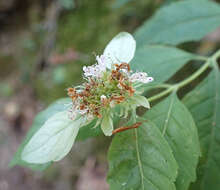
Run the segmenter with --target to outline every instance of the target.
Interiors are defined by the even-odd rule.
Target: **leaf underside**
[[[80,127],[84,121],[84,118],[81,117],[77,119],[73,120],[68,117],[68,112],[67,110],[59,112],[54,115],[47,120],[41,128],[37,131],[26,145],[23,150],[21,155],[22,159],[30,163],[37,163],[35,164],[47,163],[51,161],[58,161],[68,154],[72,147]]]
[[[50,166],[52,162],[51,162],[44,164],[33,164],[26,162],[21,159],[21,153],[23,150],[25,146],[30,140],[35,133],[42,127],[46,120],[47,120],[55,114],[64,110],[68,109],[68,103],[69,105],[72,101],[68,98],[63,98],[58,100],[52,104],[46,109],[38,114],[35,118],[33,123],[28,133],[22,143],[19,147],[13,158],[8,166],[12,167],[16,165],[24,166],[30,168],[34,170],[44,170]],[[94,121],[89,124],[83,127],[79,130],[79,133],[76,140],[82,140],[86,139],[90,137],[97,136],[101,134],[101,130],[100,127],[98,127],[94,129],[93,126],[95,125],[95,121]]]
[[[45,110],[41,112],[36,116],[32,125],[21,145],[19,147],[13,158],[10,163],[9,166],[12,167],[16,165],[25,166],[30,168],[34,170],[43,170],[50,166],[51,162],[44,164],[31,164],[26,162],[21,159],[21,154],[25,146],[29,141],[32,137],[40,128],[48,118],[57,113],[66,109],[66,105],[71,102],[69,98],[64,98],[57,101],[51,105]]]

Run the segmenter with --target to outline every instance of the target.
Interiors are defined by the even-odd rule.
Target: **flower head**
[[[113,133],[113,118],[116,114],[127,118],[129,110],[135,110],[137,106],[143,106],[150,109],[149,103],[145,97],[140,95],[137,88],[140,83],[145,84],[150,82],[154,79],[152,77],[148,77],[147,73],[141,72],[133,72],[130,68],[129,62],[131,61],[135,53],[136,43],[133,37],[129,33],[123,32],[112,39],[105,49],[103,55],[95,57],[97,63],[91,66],[83,67],[85,82],[81,85],[74,88],[68,88],[68,95],[72,100],[69,111],[65,110],[52,115],[31,138],[25,146],[21,154],[22,160],[31,163],[39,164],[46,163],[53,161],[59,161],[71,150],[77,135],[81,127],[85,125],[93,119],[97,120],[96,126],[100,125],[103,132],[106,136],[111,136]],[[120,113],[116,112],[118,106]]]
[[[129,33],[123,32],[112,39],[105,49],[103,55],[99,56],[96,56],[96,61],[97,63],[91,66],[83,67],[84,74],[86,82],[81,85],[79,89],[73,88],[68,88],[68,94],[72,100],[72,107],[70,111],[70,117],[73,119],[79,115],[83,117],[97,118],[100,124],[106,116],[107,113],[111,119],[114,114],[112,110],[116,105],[120,105],[124,109],[123,107],[127,107],[126,110],[133,109],[138,105],[136,100],[137,96],[135,85],[137,83],[148,83],[154,80],[152,77],[148,77],[147,73],[143,72],[135,72],[131,71],[129,63],[132,59],[134,55],[136,47],[136,43],[133,37]],[[107,135],[111,135],[113,128],[109,126],[109,131],[103,128],[107,128],[105,123],[106,126],[102,125],[103,132]],[[125,112],[124,115],[128,115]]]

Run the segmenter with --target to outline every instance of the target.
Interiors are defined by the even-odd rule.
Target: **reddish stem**
[[[116,129],[111,133],[114,134],[127,130],[137,128],[142,124],[142,122],[138,122],[130,126],[126,126],[120,127]]]

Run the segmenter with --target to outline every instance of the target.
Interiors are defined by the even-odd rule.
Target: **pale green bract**
[[[150,109],[150,105],[149,102],[146,97],[139,95],[135,94],[137,95],[135,95],[129,99],[131,99],[131,104],[132,102],[133,106],[137,107],[138,106],[142,106],[146,108]]]
[[[128,63],[133,59],[135,53],[136,47],[136,42],[131,34],[130,34],[126,32],[122,32],[117,35],[109,42],[104,51],[104,55],[109,58],[107,66],[109,68],[111,68],[112,63],[119,63],[123,62]]]
[[[37,131],[25,147],[22,153],[22,159],[27,162],[32,163],[46,163],[52,161],[58,161],[68,154],[70,150],[74,143],[76,137],[78,133],[79,129],[82,125],[85,119],[81,117],[75,120],[71,120],[68,116],[68,111],[64,111],[58,113],[54,115],[46,121],[42,127]]]
[[[113,125],[113,121],[110,113],[106,113],[103,118],[101,124],[101,128],[103,132],[106,136],[111,136],[112,134],[113,128],[114,130]]]

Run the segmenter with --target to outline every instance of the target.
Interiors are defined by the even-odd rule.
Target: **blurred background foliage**
[[[94,63],[96,54],[100,54],[109,40],[116,34],[121,31],[127,31],[131,32],[153,13],[156,8],[162,4],[170,3],[165,1],[160,0],[155,1],[147,0],[136,1],[128,0],[115,1],[111,0],[106,1],[96,0],[81,0],[75,1],[69,0],[49,1],[28,1],[20,2],[10,0],[14,3],[0,12],[0,23],[1,27],[0,32],[2,49],[0,54],[1,66],[1,79],[2,90],[1,95],[12,95],[13,89],[18,87],[17,84],[14,86],[6,81],[10,76],[15,76],[20,85],[27,85],[31,87],[38,98],[44,102],[49,103],[58,98],[66,95],[65,89],[70,86],[79,83],[82,79],[81,74],[82,70],[82,66]]]
[[[108,41],[120,31],[127,31],[131,33],[155,12],[159,7],[167,5],[177,0],[67,0],[8,0],[6,1],[0,1],[0,112],[0,152],[2,156],[0,164],[0,190],[11,189],[10,183],[19,183],[18,176],[15,181],[15,176],[22,174],[22,179],[31,180],[28,176],[31,172],[20,168],[9,171],[6,166],[29,127],[36,113],[41,110],[56,99],[66,96],[66,88],[79,84],[82,80],[82,66],[95,63],[95,54],[100,55]],[[104,144],[101,136],[95,140],[92,147],[88,145],[88,150],[83,151],[79,146],[74,153],[82,152],[77,157],[80,161],[76,161],[75,155],[70,158],[71,162],[65,161],[47,170],[45,174],[35,174],[31,173],[32,179],[31,185],[29,182],[17,187],[23,190],[35,186],[33,189],[46,189],[50,188],[59,189],[71,189],[72,186],[79,190],[85,190],[86,188],[80,185],[84,179],[78,172],[68,174],[69,170],[74,171],[79,170],[83,172],[85,168],[89,169],[94,173],[93,167],[97,168],[94,159],[85,157],[85,155],[95,156],[95,160],[98,160],[105,165],[98,168],[97,176],[102,180],[99,185],[102,190],[107,189],[104,174],[105,174],[106,160],[105,154],[108,147],[109,140]],[[192,43],[182,44],[181,47],[190,51],[203,54],[207,54],[217,47],[219,47],[220,36],[218,30],[199,43]],[[173,79],[180,80],[194,69],[191,67],[185,66],[181,71],[181,75],[177,74]],[[65,176],[68,183],[62,178],[54,187],[55,180],[61,178],[60,176]],[[43,186],[39,187],[37,182],[43,178]],[[57,169],[62,166],[62,172]],[[87,182],[89,181],[87,173]],[[73,164],[68,168],[70,163]]]

